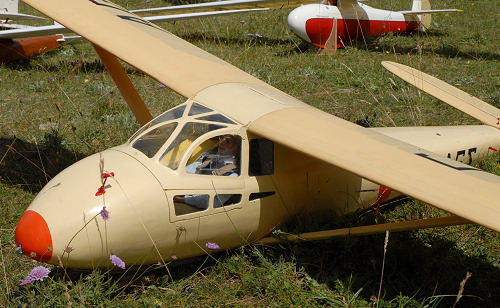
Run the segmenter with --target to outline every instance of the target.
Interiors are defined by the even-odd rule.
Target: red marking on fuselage
[[[390,33],[397,33],[414,31],[418,31],[419,25],[417,21],[395,21],[373,20],[341,19],[337,19],[337,30],[338,42],[350,42],[356,39],[364,37],[377,36]],[[310,39],[312,44],[323,48],[332,30],[333,24],[333,18],[312,18],[306,21],[306,31]]]

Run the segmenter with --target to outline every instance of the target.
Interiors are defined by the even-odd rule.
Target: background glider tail
[[[18,0],[0,0],[0,12],[18,13]]]
[[[412,11],[432,10],[431,9],[431,5],[430,0],[413,0]],[[422,15],[417,15],[418,20],[419,18],[420,24],[420,31],[424,31],[430,27],[431,25],[431,21],[432,19],[431,14],[426,14]]]

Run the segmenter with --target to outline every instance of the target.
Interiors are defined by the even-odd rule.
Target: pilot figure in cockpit
[[[213,148],[201,154],[197,160],[186,166],[186,173],[191,174],[197,174],[221,176],[228,176],[235,177],[240,175],[240,164],[241,138],[236,135],[224,135],[212,138],[204,142],[201,146],[207,143],[216,144]],[[208,205],[207,195],[184,195],[184,196],[174,196],[174,202],[183,203],[201,209],[206,209]],[[218,195],[214,203],[214,207],[219,207],[224,204],[232,195]]]
[[[218,140],[215,147],[210,150],[203,153],[200,156],[196,161],[186,166],[186,172],[192,174],[199,174],[223,176],[238,176],[240,172],[239,158],[240,154],[241,144],[240,137],[232,135],[225,135],[213,138],[211,140],[218,138]]]

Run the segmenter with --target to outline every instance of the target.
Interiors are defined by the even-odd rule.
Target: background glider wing
[[[477,119],[487,125],[500,129],[500,109],[493,106],[441,80],[415,69],[402,64],[383,60],[382,64],[386,69],[412,85],[463,112]]]
[[[272,8],[295,7],[305,4],[318,2],[315,0],[228,0],[226,1],[221,1],[192,4],[180,5],[165,7],[132,10],[131,12],[136,14],[151,13],[170,12],[181,13],[206,11],[217,10],[215,11],[226,10],[257,8]]]
[[[35,27],[31,27],[16,29],[0,31],[0,38],[7,39],[27,38],[32,37],[46,36],[58,34],[64,34],[72,32],[61,25],[56,24],[54,25],[43,26]]]
[[[0,13],[0,20],[7,20],[5,19],[14,20],[45,20],[45,18],[36,16],[18,13],[14,13],[2,12],[4,13]]]
[[[54,24],[54,25],[34,27],[25,27],[27,28],[0,31],[0,38],[11,39],[32,37],[53,35],[56,34],[67,34],[72,33],[72,31],[59,24]],[[260,8],[258,9],[231,10],[223,11],[179,14],[156,16],[143,17],[144,20],[152,22],[172,21],[186,19],[208,17],[213,16],[235,14],[269,10],[264,8]]]
[[[434,154],[333,116],[303,104],[252,76],[112,3],[104,0],[24,0],[31,6],[83,36],[90,41],[146,73],[184,96],[189,97],[210,86],[223,88],[227,84],[235,82],[248,84],[248,92],[253,92],[252,87],[266,89],[267,96],[282,108],[255,118],[249,126],[250,131],[359,175],[373,181],[451,212],[455,214],[500,232],[500,178],[477,169],[438,156]],[[238,104],[237,96],[234,92],[235,99],[234,104]],[[78,12],[78,18],[74,17],[73,12]],[[242,114],[249,110],[241,110]]]

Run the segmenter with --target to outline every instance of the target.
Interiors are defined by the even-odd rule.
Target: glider
[[[500,145],[500,130],[494,125],[443,127],[364,128],[314,108],[107,0],[24,0],[30,5],[90,41],[142,127],[124,144],[90,156],[69,167],[53,178],[40,192],[21,217],[15,232],[16,245],[25,254],[36,260],[77,268],[109,267],[109,255],[119,256],[127,265],[162,262],[204,254],[211,250],[225,250],[261,240],[281,224],[299,214],[333,212],[342,215],[379,204],[399,194],[411,196],[458,216],[439,220],[405,222],[352,231],[352,235],[381,232],[374,229],[397,230],[458,223],[473,222],[500,232],[500,178],[464,164],[497,151]],[[153,119],[117,59],[134,66],[186,98],[186,102],[167,111]],[[423,74],[410,70],[417,82],[430,80]],[[309,239],[325,238],[323,234],[305,237]],[[463,99],[458,105],[470,104],[472,99]],[[500,117],[500,111],[492,107],[491,111]],[[445,92],[455,94],[455,89],[447,88]],[[398,73],[405,69],[396,65]],[[349,230],[337,233],[351,234]]]
[[[287,22],[289,27],[297,36],[310,43],[322,48],[334,50],[356,39],[378,36],[390,33],[425,31],[431,24],[431,14],[461,12],[461,10],[453,9],[431,10],[430,0],[413,0],[412,11],[393,11],[377,9],[361,3],[356,0],[329,0],[327,4],[309,4],[294,9],[288,16]]]

